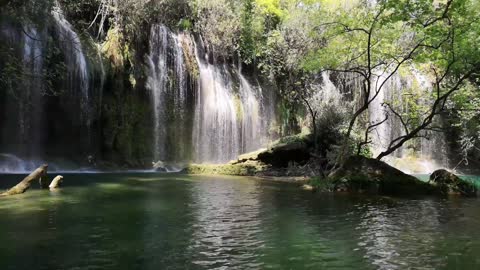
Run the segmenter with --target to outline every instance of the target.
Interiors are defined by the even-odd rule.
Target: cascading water
[[[35,164],[31,161],[24,161],[11,153],[33,158],[39,155],[42,149],[42,142],[46,135],[43,128],[45,119],[44,102],[42,98],[44,87],[43,73],[44,63],[44,44],[45,38],[44,31],[38,30],[34,25],[22,25],[21,31],[17,28],[10,25],[6,24],[1,34],[2,38],[13,48],[18,44],[20,44],[18,55],[21,60],[22,73],[18,85],[19,89],[11,89],[14,98],[7,101],[6,106],[2,110],[6,114],[5,123],[1,123],[0,128],[5,128],[7,145],[1,151],[5,151],[10,153],[0,153],[0,172],[21,171],[34,168]],[[16,115],[9,115],[12,111]]]
[[[386,121],[371,131],[370,137],[372,141],[371,149],[374,157],[386,149],[392,140],[405,134],[404,128],[400,120],[389,110],[387,104],[393,107],[399,114],[408,114],[412,109],[408,101],[411,97],[404,96],[417,93],[418,97],[414,98],[416,110],[420,110],[429,108],[428,98],[421,98],[428,96],[432,88],[428,78],[413,68],[408,77],[397,74],[389,78],[369,107],[369,123],[373,124]],[[430,173],[436,169],[448,167],[445,138],[441,132],[427,132],[424,137],[410,141],[391,155],[385,158],[384,161],[406,172],[413,173]],[[338,76],[333,82],[330,73],[323,71],[319,85],[314,85],[316,94],[310,99],[311,105],[318,109],[319,114],[325,113],[330,108],[334,108],[335,112],[340,113],[344,110],[348,111],[356,107],[355,103],[361,102],[363,96],[355,95],[362,86],[362,79],[354,74],[334,74]],[[381,76],[372,83],[372,89],[377,89],[385,80],[386,76]],[[353,94],[353,99],[347,96]],[[351,115],[351,111],[346,114]]]
[[[79,149],[87,149],[86,143],[91,144],[91,133],[93,105],[91,94],[89,73],[86,55],[84,53],[80,39],[62,13],[58,4],[51,12],[54,24],[34,25],[36,24],[14,25],[3,23],[1,32],[2,42],[10,47],[16,58],[20,59],[22,66],[21,81],[12,86],[10,93],[5,95],[5,112],[17,114],[13,116],[2,118],[1,128],[5,130],[0,138],[1,153],[0,164],[0,172],[25,172],[30,171],[47,160],[61,160],[60,155],[67,152],[62,150],[64,145],[68,143],[67,139],[69,132],[73,134],[78,133],[78,138],[83,141],[77,143]],[[66,68],[65,78],[57,76],[53,77],[45,70],[53,67],[58,68],[62,66]],[[52,53],[50,37],[58,43],[63,58],[50,57]],[[51,91],[59,91],[60,95],[49,95]],[[62,117],[48,118],[60,112]],[[79,152],[73,154],[78,156]]]
[[[237,73],[232,73],[226,65],[213,65],[208,58],[209,54],[205,52],[201,38],[199,44],[195,43],[196,57],[200,71],[195,116],[194,136],[195,158],[196,162],[203,162],[222,163],[236,158],[239,154],[255,150],[266,145],[269,139],[268,130],[269,124],[273,121],[272,108],[264,99],[261,87],[253,87],[242,74],[240,68]]]
[[[153,135],[154,139],[153,154],[155,161],[161,160],[170,162],[183,161],[187,159],[189,155],[189,147],[191,140],[191,122],[189,115],[189,110],[190,98],[188,92],[189,88],[188,81],[188,76],[182,46],[182,40],[183,36],[172,33],[168,28],[162,25],[155,25],[151,27],[150,40],[150,51],[147,57],[147,63],[149,67],[147,82],[147,88],[150,90],[154,117]]]
[[[312,96],[309,101],[312,106],[318,109],[320,114],[326,113],[326,110],[334,109],[338,113],[344,113],[342,112],[351,108],[352,104],[345,99],[347,99],[345,95],[342,91],[341,87],[337,87],[334,83],[330,78],[330,72],[321,72],[321,83],[313,85],[315,89],[315,95]],[[347,89],[347,86],[343,87]]]
[[[408,114],[412,109],[408,103],[408,99],[415,100],[417,113],[423,116],[422,107],[428,109],[431,104],[423,97],[428,96],[432,90],[432,86],[427,77],[412,67],[408,79],[396,73],[387,81],[380,92],[369,108],[370,124],[379,123],[389,117],[384,123],[375,128],[372,133],[373,149],[374,156],[385,150],[393,139],[406,134],[400,119],[392,113],[387,104],[395,109],[396,112],[403,115]],[[441,132],[424,132],[423,136],[419,139],[411,141],[396,151],[390,156],[385,158],[385,161],[400,169],[410,173],[431,173],[436,169],[448,167],[445,138]],[[377,87],[387,78],[380,76],[378,82],[374,82],[374,87]],[[406,95],[414,95],[418,93],[418,97],[409,97]],[[416,91],[411,92],[412,88]]]
[[[68,74],[68,83],[67,88],[72,92],[70,93],[80,99],[82,120],[83,120],[88,128],[90,128],[91,122],[91,112],[89,79],[89,75],[86,57],[83,50],[80,38],[74,30],[71,24],[66,20],[60,7],[57,5],[52,11],[52,15],[56,23],[56,30],[57,30],[61,47],[65,56],[65,62]]]
[[[164,152],[165,154],[165,138],[166,134],[165,125],[166,127],[165,118],[165,103],[164,96],[167,90],[167,62],[168,38],[168,32],[165,26],[155,26],[151,28],[150,47],[150,53],[148,57],[149,71],[149,76],[147,82],[147,86],[151,91],[154,116],[154,156],[155,160],[165,159]]]
[[[26,102],[20,102],[21,106],[24,110],[20,110],[20,130],[21,136],[24,141],[24,145],[28,145],[28,151],[25,153],[30,156],[34,156],[38,154],[44,134],[42,126],[43,126],[43,106],[42,95],[44,90],[42,86],[43,84],[42,74],[43,70],[43,61],[44,57],[42,40],[44,36],[39,34],[37,30],[33,27],[29,26],[25,28],[24,37],[24,44],[23,61],[24,71],[27,76],[25,80]]]
[[[259,86],[256,92],[247,80],[241,73],[241,68],[238,72],[240,81],[240,95],[242,107],[241,113],[241,151],[246,152],[261,148],[268,143],[268,123],[264,122],[262,116],[262,105],[264,104],[262,94],[262,90]]]
[[[272,102],[265,102],[261,87],[255,87],[242,75],[241,70],[235,70],[224,64],[214,64],[210,62],[201,38],[198,43],[189,35],[172,33],[167,27],[160,25],[155,25],[151,27],[150,40],[150,51],[146,61],[149,67],[147,86],[150,89],[154,116],[154,159],[172,162],[187,161],[219,163],[228,161],[235,158],[242,153],[255,150],[265,145],[268,141],[268,127],[274,116]],[[188,67],[187,61],[193,61],[198,74],[194,74]],[[190,55],[185,53],[190,49]]]
[[[240,145],[239,128],[237,117],[237,112],[240,113],[241,105],[239,98],[234,95],[231,75],[225,65],[216,65],[210,64],[206,53],[203,52],[203,46],[196,46],[196,56],[199,69],[199,78],[197,99],[196,104],[194,134],[195,158],[196,162],[209,162],[218,163],[226,161],[236,156],[239,152]],[[203,60],[201,54],[206,57]]]

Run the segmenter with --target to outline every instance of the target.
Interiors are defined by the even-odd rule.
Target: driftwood
[[[44,178],[48,175],[47,174],[48,165],[42,165],[16,185],[7,191],[1,194],[0,195],[1,196],[7,196],[21,194],[28,190],[28,189],[31,185],[32,182],[37,180],[40,181],[40,179]]]
[[[54,178],[49,186],[50,189],[55,189],[59,188],[61,184],[63,181],[63,176],[59,175]]]

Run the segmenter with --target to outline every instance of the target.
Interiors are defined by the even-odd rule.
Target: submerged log
[[[41,166],[34,171],[15,186],[0,195],[1,196],[7,196],[21,194],[28,190],[30,187],[32,182],[37,180],[40,181],[40,179],[45,178],[47,175],[48,164],[47,166],[46,164]]]
[[[54,178],[49,186],[50,189],[56,189],[60,187],[60,186],[63,182],[63,176],[59,175]]]

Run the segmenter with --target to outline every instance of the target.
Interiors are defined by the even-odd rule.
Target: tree
[[[393,106],[388,106],[392,113],[392,117],[398,117],[404,125],[405,133],[392,140],[389,146],[376,157],[381,159],[397,150],[406,142],[421,135],[420,133],[429,127],[435,117],[443,110],[450,95],[461,88],[471,77],[479,66],[480,60],[478,50],[473,58],[471,53],[476,47],[469,40],[478,33],[478,20],[473,11],[478,4],[476,0],[450,0],[435,4],[428,0],[404,1],[383,0],[373,4],[368,1],[360,1],[348,8],[339,10],[322,9],[323,18],[329,18],[328,21],[319,21],[315,33],[325,42],[323,47],[310,55],[305,62],[305,69],[316,72],[328,70],[337,72],[357,74],[362,80],[362,87],[357,93],[361,98],[361,102],[353,113],[348,125],[345,142],[337,161],[342,162],[346,156],[352,133],[359,119],[384,89],[385,85],[405,66],[420,64],[428,65],[435,78],[435,94],[429,110],[418,125],[410,127],[400,113],[396,112]],[[376,123],[370,123],[365,129],[365,140],[359,148],[369,143],[369,133],[384,120]]]

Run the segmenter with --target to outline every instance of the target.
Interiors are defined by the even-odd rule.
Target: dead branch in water
[[[21,194],[28,190],[30,187],[32,182],[38,180],[39,180],[47,176],[47,172],[48,166],[47,164],[41,166],[34,171],[29,175],[26,177],[19,183],[18,184],[7,191],[1,194],[0,195],[1,196],[7,196]]]

